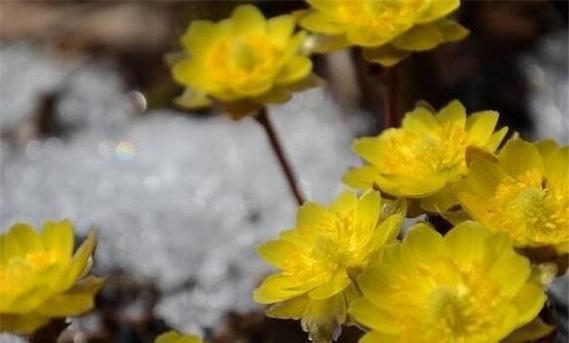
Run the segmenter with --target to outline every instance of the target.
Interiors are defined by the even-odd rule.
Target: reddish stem
[[[266,108],[262,108],[256,118],[256,119],[264,129],[266,133],[273,151],[276,156],[287,181],[291,192],[294,196],[299,206],[305,202],[299,188],[298,183],[290,165],[285,156],[284,151],[267,113]]]
[[[380,77],[383,83],[383,87],[384,95],[383,99],[384,109],[384,118],[385,128],[397,127],[399,125],[398,110],[398,92],[399,84],[397,72],[395,67],[387,67],[383,69]]]

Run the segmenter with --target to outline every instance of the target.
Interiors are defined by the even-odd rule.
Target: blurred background
[[[94,273],[110,276],[97,301],[97,310],[73,323],[61,338],[65,342],[151,342],[155,335],[169,328],[203,334],[212,342],[306,342],[297,322],[265,319],[259,306],[252,303],[251,291],[270,269],[256,257],[253,247],[293,224],[296,207],[260,127],[251,119],[236,122],[213,112],[192,113],[175,108],[170,100],[182,91],[173,83],[163,59],[164,53],[180,50],[178,38],[193,18],[221,19],[229,15],[239,1],[0,1],[0,231],[5,231],[14,221],[26,221],[38,226],[47,219],[70,218],[75,224],[79,240],[92,228],[99,236]],[[471,112],[490,108],[501,112],[500,122],[528,139],[553,138],[563,145],[569,142],[567,1],[464,1],[456,18],[473,32],[467,40],[414,56],[400,65],[400,113],[410,110],[419,98],[439,107],[458,97]],[[327,203],[343,188],[339,179],[348,167],[361,163],[349,149],[352,138],[378,133],[382,128],[382,94],[379,81],[360,58],[359,51],[341,51],[330,55],[314,57],[316,72],[328,81],[325,87],[297,94],[292,101],[269,111],[308,199]],[[303,1],[256,1],[267,17],[306,7]],[[567,279],[557,281],[553,291],[555,320],[567,319]],[[358,332],[347,329],[342,342],[354,341]],[[566,342],[566,323],[555,341]],[[6,335],[0,335],[0,342],[18,341]]]

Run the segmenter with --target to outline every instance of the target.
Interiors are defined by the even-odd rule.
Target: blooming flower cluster
[[[102,280],[93,276],[88,276],[91,256],[95,245],[95,237],[92,232],[73,255],[73,233],[72,224],[68,221],[55,222],[49,221],[44,224],[41,233],[37,233],[30,225],[19,223],[12,226],[7,233],[0,235],[0,332],[5,331],[20,334],[30,334],[47,323],[53,318],[62,318],[79,315],[90,310],[94,304],[94,296],[102,285]]]
[[[387,66],[391,66],[408,57],[412,52],[430,50],[443,43],[463,40],[468,34],[468,30],[447,16],[459,7],[460,0],[372,0],[307,0],[312,9],[299,12],[300,26],[317,34],[312,39],[312,50],[319,52],[324,52],[354,46],[362,47],[365,58],[369,61]]]
[[[300,51],[307,33],[303,32],[294,33],[295,21],[292,15],[283,15],[266,20],[256,7],[249,5],[238,6],[229,18],[216,23],[204,20],[193,21],[182,39],[182,44],[185,52],[183,57],[174,62],[172,69],[173,77],[177,82],[186,87],[186,91],[177,101],[179,105],[189,108],[208,107],[214,99],[223,104],[229,114],[238,119],[257,110],[267,103],[281,103],[290,99],[292,92],[309,87],[313,84],[311,60]]]
[[[526,142],[520,139],[513,139],[506,144],[495,160],[480,159],[473,162],[468,175],[458,187],[457,192],[460,203],[473,218],[481,222],[491,231],[509,233],[517,247],[552,247],[561,253],[569,253],[569,147],[559,147],[555,142],[548,140],[535,143]]]
[[[350,312],[358,322],[372,330],[361,339],[363,343],[382,342],[460,342],[479,343],[498,342],[506,337],[514,330],[532,321],[540,311],[545,301],[545,295],[539,286],[528,281],[531,269],[529,261],[514,251],[511,240],[504,234],[489,234],[481,224],[467,221],[460,224],[443,237],[429,226],[421,223],[413,227],[402,242],[388,247],[379,259],[363,273],[359,281],[364,297],[354,302]]]
[[[451,102],[437,113],[427,104],[421,103],[404,117],[401,128],[386,129],[380,136],[357,139],[353,145],[354,151],[369,164],[362,167],[355,168],[347,172],[343,179],[346,184],[358,189],[378,188],[384,192],[394,196],[417,200],[422,208],[434,212],[445,210],[454,205],[455,199],[449,192],[450,187],[467,174],[467,157],[475,151],[494,153],[508,131],[506,127],[495,132],[499,113],[492,111],[477,112],[467,117],[466,110],[460,102],[455,100]]]
[[[270,304],[277,303],[266,312],[271,317],[299,319],[312,338],[317,341],[329,341],[338,335],[339,326],[347,321],[347,309],[353,299],[357,298],[359,292],[355,281],[361,272],[385,246],[393,243],[398,234],[404,215],[404,208],[382,199],[379,192],[371,190],[358,198],[353,193],[344,192],[328,208],[315,203],[307,203],[299,209],[295,228],[283,232],[278,240],[268,242],[258,248],[259,254],[269,263],[281,271],[268,277],[254,293],[254,299],[261,303]]]
[[[299,207],[294,227],[282,232],[279,237],[258,247],[258,254],[275,269],[252,294],[258,303],[269,305],[266,312],[269,317],[298,320],[314,342],[331,342],[339,337],[342,325],[356,325],[365,331],[360,343],[480,343],[521,342],[541,338],[553,329],[538,317],[546,300],[545,290],[555,274],[565,273],[535,260],[535,251],[549,250],[549,258],[569,255],[569,148],[548,140],[533,143],[514,137],[504,143],[508,128],[497,129],[499,114],[493,110],[469,114],[457,99],[438,111],[423,101],[404,116],[401,127],[387,129],[377,136],[357,139],[352,148],[366,163],[347,172],[342,180],[356,191],[344,191],[328,207],[311,201]],[[262,109],[265,104],[286,102],[293,92],[312,85],[312,63],[302,50],[310,44],[315,52],[351,46],[361,47],[367,60],[389,66],[407,57],[411,52],[431,49],[442,43],[463,39],[469,31],[447,16],[459,7],[459,0],[307,0],[312,7],[295,15],[284,15],[266,20],[260,11],[251,5],[238,6],[229,19],[218,22],[194,21],[182,39],[185,53],[171,64],[173,76],[186,90],[177,103],[188,108],[204,107],[218,101],[236,119]],[[73,230],[70,221],[46,222],[40,234],[27,224],[16,224],[0,237],[0,331],[29,335],[53,320],[89,312],[103,280],[87,275],[96,240],[91,233],[73,255]],[[171,331],[158,336],[155,343],[203,343],[198,337]],[[449,230],[422,221],[404,231],[405,219],[420,215],[448,222]],[[295,22],[318,35],[307,41],[305,32],[295,32]]]
[[[259,248],[260,256],[281,271],[269,276],[255,292],[255,300],[273,305],[266,311],[269,316],[298,319],[316,342],[331,342],[338,333],[338,325],[357,324],[367,332],[359,342],[458,342],[471,343],[524,342],[549,334],[553,328],[537,317],[547,299],[544,292],[556,273],[563,274],[566,270],[549,270],[527,250],[549,248],[555,256],[568,253],[569,173],[569,147],[561,147],[549,140],[533,143],[515,137],[502,144],[508,128],[497,129],[498,113],[491,111],[476,112],[468,116],[461,102],[453,101],[437,112],[424,102],[404,116],[401,127],[388,129],[377,136],[359,139],[354,142],[354,149],[366,162],[365,166],[350,170],[343,178],[347,184],[365,193],[360,197],[344,192],[327,211],[311,203],[299,210],[297,228],[284,232],[279,240],[267,243]],[[455,224],[444,237],[431,224],[419,223],[411,228],[401,241],[394,236],[401,231],[402,216],[413,217],[419,214],[444,217]],[[355,210],[346,220],[328,218],[347,218],[338,213],[338,202],[352,199],[350,208],[358,208],[357,202],[366,203],[366,211]],[[382,203],[389,203],[392,213],[381,222]],[[384,237],[370,250],[371,236]],[[322,213],[309,218],[308,212]],[[364,231],[358,223],[368,223]],[[370,201],[372,195],[380,200]]]

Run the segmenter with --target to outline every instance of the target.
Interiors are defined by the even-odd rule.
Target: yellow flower
[[[91,257],[95,244],[95,236],[91,233],[72,257],[74,235],[70,221],[53,222],[49,221],[44,224],[41,234],[36,233],[30,225],[19,223],[13,225],[8,232],[0,235],[0,330],[18,334],[29,334],[47,323],[52,318],[62,318],[79,315],[90,310],[94,304],[94,296],[102,284],[102,280],[85,274],[89,271]]]
[[[551,140],[532,144],[516,138],[508,142],[498,156],[498,162],[493,162],[482,159],[473,161],[470,168],[468,177],[458,186],[457,195],[462,205],[471,216],[485,225],[490,231],[507,233],[518,247],[537,247],[552,246],[565,253],[569,252],[569,147],[559,147]]]
[[[199,337],[192,335],[183,335],[175,331],[169,331],[162,334],[156,338],[155,343],[204,343]]]
[[[267,103],[283,103],[291,97],[291,92],[310,86],[312,66],[310,59],[301,53],[300,49],[305,37],[305,32],[294,33],[295,21],[291,15],[283,15],[266,20],[258,9],[251,5],[243,5],[236,8],[230,18],[216,23],[204,20],[194,21],[181,39],[186,55],[173,64],[172,72],[175,80],[188,89],[178,100],[179,105],[189,108],[205,107],[210,105],[213,99],[223,103],[232,116],[239,118],[259,108]]]
[[[406,114],[401,127],[388,129],[376,137],[365,137],[354,142],[353,149],[358,155],[370,164],[350,170],[344,176],[343,180],[346,184],[358,189],[374,187],[394,196],[421,199],[423,208],[432,212],[444,211],[452,205],[452,199],[448,186],[458,181],[467,174],[466,153],[470,146],[493,154],[507,132],[507,128],[494,132],[498,119],[498,112],[486,111],[474,113],[467,118],[465,109],[461,103],[454,100],[436,114],[424,105],[419,105],[411,112]]]
[[[329,342],[339,334],[340,326],[346,322],[347,304],[359,294],[353,280],[385,245],[392,243],[396,238],[401,226],[404,209],[381,199],[379,192],[370,191],[358,198],[350,192],[343,192],[328,208],[315,203],[307,203],[299,209],[295,228],[282,233],[278,240],[270,241],[259,247],[258,252],[263,259],[281,271],[266,278],[259,288],[254,291],[254,301],[265,304],[275,304],[266,311],[268,316],[286,319],[301,319],[302,326],[316,342]]]
[[[509,238],[503,234],[490,234],[478,222],[464,222],[453,229],[444,237],[425,224],[418,224],[413,227],[402,243],[386,248],[381,258],[361,275],[359,283],[364,296],[353,302],[350,313],[359,323],[371,329],[359,342],[364,343],[414,342],[421,343],[497,343],[515,330],[532,321],[539,313],[546,299],[541,287],[528,281],[531,270],[529,260],[516,253]]]
[[[460,4],[460,0],[307,0],[311,7],[309,11],[304,11],[299,14],[301,27],[319,34],[314,37],[314,51],[324,52],[355,45],[363,48],[364,57],[369,61],[379,63],[386,66],[394,65],[415,51],[423,51],[432,49],[443,43],[461,40],[468,35],[468,30],[446,16],[457,9]]]

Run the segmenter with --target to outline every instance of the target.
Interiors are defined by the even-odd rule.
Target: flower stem
[[[263,107],[255,118],[261,125],[264,129],[266,133],[273,151],[278,160],[279,163],[288,183],[291,192],[294,196],[299,206],[305,202],[299,188],[298,183],[290,165],[285,156],[284,151],[268,115],[266,107]]]
[[[393,127],[397,127],[399,125],[398,110],[398,94],[399,82],[398,78],[397,71],[394,67],[385,67],[381,73],[380,77],[383,83],[383,89],[384,95],[383,99],[384,109],[384,127],[385,129]]]

